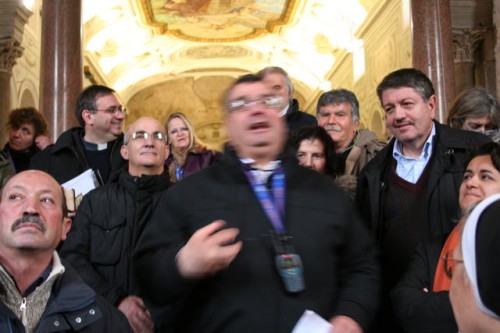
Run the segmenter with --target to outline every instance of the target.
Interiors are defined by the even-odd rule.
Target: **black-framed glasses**
[[[150,138],[150,137],[154,140],[164,142],[166,141],[166,137],[165,134],[159,131],[154,131],[156,132],[149,133],[145,131],[137,131],[132,133],[131,138],[133,140],[146,140]]]
[[[243,112],[249,110],[252,105],[261,105],[267,108],[279,109],[283,107],[283,99],[278,96],[268,96],[253,100],[240,99],[236,100],[227,102],[227,107],[230,112]]]
[[[126,108],[121,106],[122,105],[119,105],[115,106],[111,106],[105,109],[94,109],[91,111],[99,111],[104,112],[110,114],[114,114],[119,113],[125,115],[127,114],[127,110]]]
[[[452,251],[451,251],[447,253],[441,258],[444,262],[444,265],[443,265],[446,276],[451,279],[453,275],[455,268],[456,263],[463,263],[463,259],[461,259],[453,258],[452,253]]]

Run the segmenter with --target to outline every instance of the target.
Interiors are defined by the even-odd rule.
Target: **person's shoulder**
[[[317,125],[317,121],[316,117],[304,111],[298,110],[297,113],[298,117],[302,119],[304,121],[312,125]]]
[[[59,151],[70,147],[74,147],[77,145],[77,141],[83,136],[83,128],[79,127],[75,127],[70,129],[69,129],[60,134],[55,143],[48,146],[41,152],[46,151],[51,153],[55,153]]]
[[[382,165],[384,165],[392,158],[392,154],[391,154],[395,139],[393,138],[392,140],[380,147],[380,149],[376,155],[369,161],[365,167],[365,169],[378,168]]]
[[[2,165],[6,162],[8,165],[9,161],[9,157],[7,152],[3,149],[1,150],[0,151],[0,165]]]
[[[368,129],[362,129],[360,130],[359,131],[359,145],[364,146],[371,147],[371,149],[374,149],[381,150],[384,146],[385,148],[386,142],[380,141],[376,134]]]
[[[439,139],[438,141],[438,145],[441,144],[450,148],[467,148],[474,147],[487,142],[491,142],[491,139],[485,135],[480,133],[466,130],[452,128],[446,125],[441,124],[437,124],[436,129],[437,134]]]

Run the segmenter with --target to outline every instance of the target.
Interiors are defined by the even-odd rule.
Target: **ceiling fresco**
[[[168,33],[183,39],[201,42],[229,42],[252,38],[265,33],[271,33],[277,25],[282,25],[288,22],[295,0],[289,0],[166,0],[141,0],[140,4],[147,23],[153,27],[160,33]]]
[[[278,65],[286,70],[297,85],[297,89],[305,96],[310,96],[318,91],[332,88],[328,74],[334,66],[337,55],[343,52],[362,52],[363,41],[356,37],[356,33],[372,8],[388,1],[364,0],[113,0],[84,0],[82,4],[84,62],[98,81],[105,82],[116,89],[126,101],[137,92],[152,85],[186,76],[196,78],[208,75],[225,75],[235,77],[244,73],[255,72],[266,66]]]

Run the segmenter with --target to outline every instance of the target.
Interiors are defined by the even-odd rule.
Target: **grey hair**
[[[291,100],[293,97],[294,92],[294,88],[290,78],[288,74],[285,70],[280,67],[274,66],[270,66],[262,69],[257,73],[257,75],[264,79],[267,75],[272,74],[278,74],[282,75],[285,80],[289,93],[289,99]]]
[[[316,110],[318,116],[320,112],[320,108],[329,105],[337,105],[343,103],[347,103],[352,107],[351,117],[353,121],[358,121],[360,117],[359,108],[359,103],[356,95],[352,92],[346,89],[336,89],[323,93],[319,98]]]
[[[454,101],[449,111],[446,123],[454,128],[462,128],[464,121],[468,118],[478,118],[487,116],[491,118],[491,121],[495,128],[500,128],[500,110],[498,102],[495,97],[484,88],[470,88],[461,93]]]

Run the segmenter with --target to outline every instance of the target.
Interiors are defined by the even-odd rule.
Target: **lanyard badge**
[[[293,293],[297,293],[305,289],[303,274],[303,266],[300,256],[296,254],[291,242],[292,238],[286,233],[283,221],[284,217],[285,185],[285,178],[282,168],[278,167],[270,178],[271,189],[257,182],[250,170],[244,169],[247,177],[261,205],[269,219],[273,227],[271,234],[276,255],[275,260],[275,264],[287,292]]]
[[[297,293],[305,289],[305,285],[303,275],[303,265],[300,256],[296,254],[291,243],[292,237],[285,234],[279,234],[273,231],[273,241],[276,254],[275,263],[286,290],[291,293]]]

